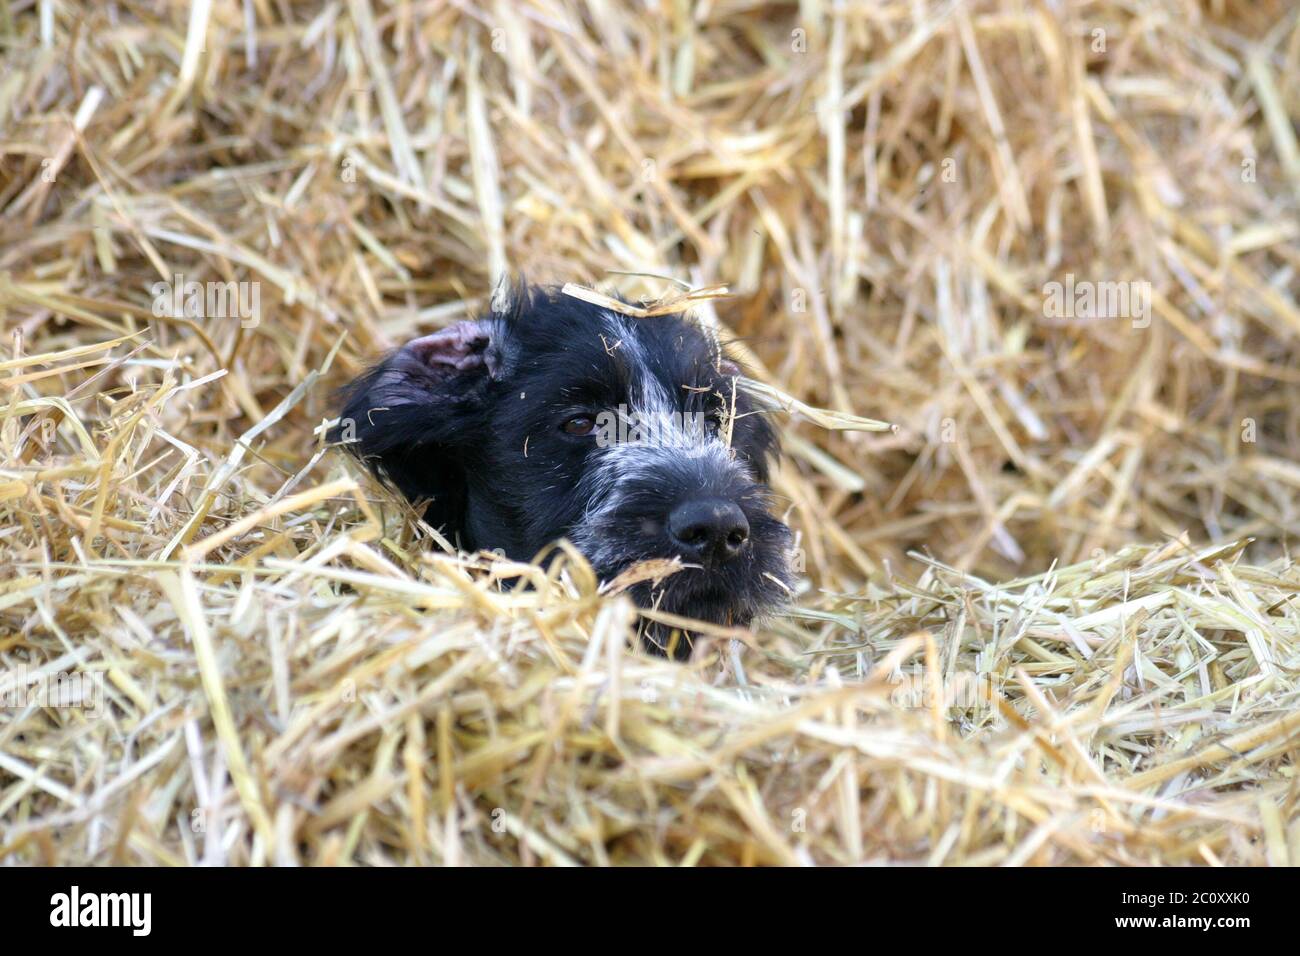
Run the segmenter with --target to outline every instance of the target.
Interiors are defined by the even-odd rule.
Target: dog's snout
[[[701,560],[707,564],[719,564],[732,558],[743,548],[749,536],[749,523],[740,507],[732,502],[717,498],[688,501],[675,507],[669,516],[668,529],[674,541],[689,557]]]

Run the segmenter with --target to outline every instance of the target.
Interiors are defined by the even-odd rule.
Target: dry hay
[[[0,859],[19,862],[236,863],[1300,863],[1295,767],[1300,574],[1285,550],[1299,510],[1296,269],[1300,266],[1300,12],[1284,2],[955,2],[634,4],[341,2],[86,3],[0,2],[0,305],[5,333],[0,484],[0,722]],[[636,612],[563,548],[535,567],[453,553],[322,443],[330,390],[383,348],[482,307],[503,270],[657,299],[701,289],[700,315],[744,339],[776,404],[794,411],[779,488],[802,540],[809,581],[796,612],[749,635],[718,634],[690,667],[649,658],[624,646]],[[1045,315],[1043,284],[1067,276],[1150,282],[1151,322]],[[152,285],[173,278],[259,283],[260,321],[154,316]],[[832,430],[854,414],[898,423],[897,433]],[[55,676],[84,702],[41,698]]]

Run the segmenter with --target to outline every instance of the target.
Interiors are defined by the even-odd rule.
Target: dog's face
[[[675,315],[636,319],[545,290],[519,289],[509,309],[410,342],[348,387],[339,435],[354,438],[351,448],[412,501],[429,502],[425,518],[469,549],[500,549],[511,558],[526,561],[563,536],[573,541],[605,581],[643,560],[678,558],[688,566],[656,583],[643,581],[631,590],[638,604],[705,621],[742,626],[781,603],[788,591],[790,530],[769,512],[768,461],[776,453],[774,432],[738,384],[739,369],[698,326]],[[647,632],[652,642],[667,632],[661,628]]]

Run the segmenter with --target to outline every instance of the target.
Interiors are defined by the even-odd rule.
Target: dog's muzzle
[[[639,604],[680,616],[722,625],[747,626],[756,616],[773,610],[786,601],[790,592],[789,550],[792,536],[787,526],[771,514],[770,491],[720,441],[686,456],[670,446],[626,445],[603,449],[582,482],[588,508],[570,535],[602,578],[608,580],[639,561],[679,558],[685,567],[656,584],[638,584],[631,592]]]

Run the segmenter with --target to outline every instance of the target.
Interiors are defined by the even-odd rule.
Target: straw
[[[412,2],[113,4],[10,4],[0,94],[0,862],[74,864],[848,865],[1297,865],[1300,855],[1295,768],[1300,735],[1300,572],[1290,558],[1300,521],[1297,273],[1300,269],[1300,10],[1280,0],[1177,4],[906,0],[850,4],[420,4]],[[742,384],[782,433],[787,457],[772,479],[777,509],[798,535],[793,607],[750,628],[706,627],[690,664],[647,656],[633,638],[644,622],[691,623],[631,604],[628,588],[675,573],[679,564],[651,561],[604,585],[567,542],[530,564],[460,552],[325,442],[334,390],[389,348],[486,308],[501,276],[520,274],[634,318],[690,313],[734,345],[751,375]],[[172,308],[189,282],[235,292],[220,313]],[[1125,282],[1124,315],[1075,308],[1104,282]]]

